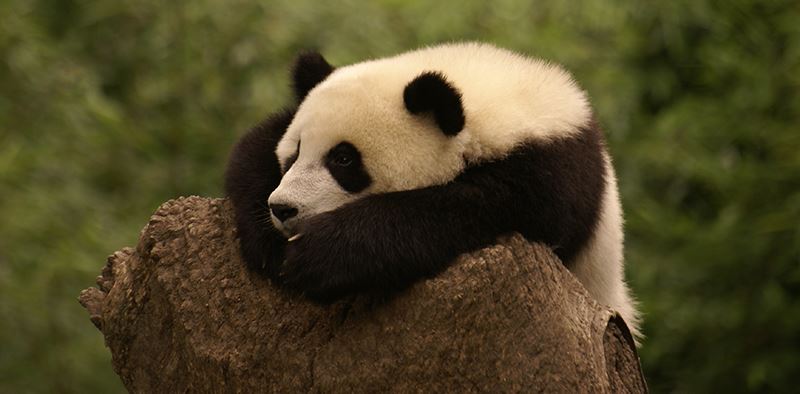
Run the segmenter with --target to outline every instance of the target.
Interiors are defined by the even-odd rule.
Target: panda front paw
[[[281,263],[284,259],[286,240],[277,230],[271,228],[254,230],[253,227],[239,226],[239,244],[241,256],[245,262],[250,271],[265,276],[274,282],[279,282],[279,278]]]
[[[279,274],[281,283],[286,287],[301,294],[318,303],[329,304],[347,295],[359,292],[364,290],[364,276],[363,267],[359,267],[358,247],[353,245],[353,241],[346,233],[339,231],[341,227],[324,220],[315,220],[313,224],[307,227],[314,230],[304,232],[290,239],[285,249],[285,258]]]

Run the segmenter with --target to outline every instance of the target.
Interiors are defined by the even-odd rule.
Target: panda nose
[[[269,207],[272,213],[279,221],[283,222],[297,215],[298,209],[289,205],[281,204],[270,204]]]

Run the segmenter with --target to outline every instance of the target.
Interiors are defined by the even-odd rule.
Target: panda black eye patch
[[[324,160],[325,166],[332,176],[343,189],[351,193],[357,193],[367,188],[371,183],[371,178],[364,168],[361,155],[357,148],[349,142],[341,142],[330,150],[327,154]]]

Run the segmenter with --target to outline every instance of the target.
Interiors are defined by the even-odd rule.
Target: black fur
[[[464,128],[465,120],[460,93],[456,88],[449,84],[443,75],[437,72],[425,72],[414,79],[405,87],[403,96],[405,105],[408,111],[414,114],[426,112],[432,112],[437,123],[442,131],[449,136],[456,135]]]
[[[234,148],[231,154],[225,176],[225,186],[226,194],[233,203],[242,256],[250,268],[259,272],[263,272],[272,278],[278,274],[277,262],[283,261],[286,239],[271,223],[268,205],[268,197],[279,184],[281,177],[280,166],[274,151],[294,115],[295,110],[287,110],[270,117],[244,135]]]
[[[332,176],[343,189],[351,193],[357,193],[367,188],[372,183],[371,178],[364,167],[361,155],[357,148],[348,142],[342,142],[330,150],[326,156],[325,165]]]
[[[418,280],[441,272],[460,254],[493,244],[499,235],[518,231],[531,241],[540,241],[552,246],[556,254],[568,265],[586,243],[596,226],[605,185],[602,136],[595,124],[575,137],[544,143],[533,143],[520,147],[504,159],[469,168],[453,181],[445,185],[369,196],[309,220],[301,229],[302,237],[288,244],[286,250],[286,263],[282,271],[282,283],[320,302],[331,302],[345,295],[356,293],[389,294],[404,289]]]
[[[298,103],[303,101],[307,94],[312,89],[334,71],[334,68],[326,61],[322,55],[317,52],[309,51],[299,55],[296,59],[292,69],[292,78],[295,95]]]

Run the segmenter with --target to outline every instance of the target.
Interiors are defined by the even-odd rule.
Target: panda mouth
[[[281,226],[276,226],[283,236],[288,239],[293,237],[299,233],[300,232],[291,227],[280,225]]]
[[[296,226],[294,226],[289,223],[282,222],[273,215],[271,215],[271,219],[273,227],[277,230],[286,238],[291,238],[295,236],[300,232],[296,230]]]

